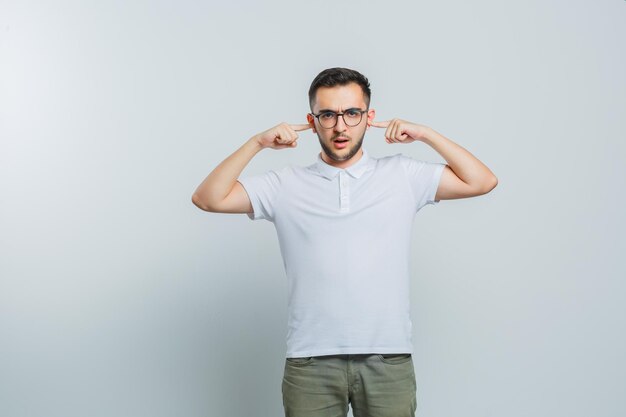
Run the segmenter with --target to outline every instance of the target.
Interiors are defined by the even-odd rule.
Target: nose
[[[343,132],[347,129],[347,125],[346,125],[342,115],[337,115],[337,122],[334,128],[335,131],[338,132]]]

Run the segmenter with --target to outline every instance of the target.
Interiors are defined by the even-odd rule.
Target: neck
[[[326,154],[322,149],[321,153],[321,157],[323,161],[332,166],[337,168],[344,169],[349,167],[353,165],[359,161],[363,155],[363,150],[361,147],[358,152],[349,159],[342,161],[336,161],[330,158]]]

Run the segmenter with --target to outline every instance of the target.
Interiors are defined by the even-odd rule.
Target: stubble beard
[[[353,146],[348,153],[343,156],[340,155],[327,145],[324,142],[318,132],[318,139],[323,150],[326,155],[332,160],[338,162],[340,162],[351,159],[361,148],[365,133],[364,131],[360,138]],[[344,135],[337,135],[333,138],[341,136],[346,136]]]

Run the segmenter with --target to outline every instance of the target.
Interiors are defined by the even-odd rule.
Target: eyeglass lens
[[[362,114],[360,110],[354,109],[350,109],[341,114],[346,125],[352,127],[356,126],[360,123],[362,118]],[[337,123],[338,118],[338,114],[334,112],[328,111],[320,114],[318,118],[322,127],[326,128],[330,128],[334,127]]]

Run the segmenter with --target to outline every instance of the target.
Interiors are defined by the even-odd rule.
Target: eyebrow
[[[334,110],[330,109],[322,109],[317,113],[329,112],[338,113]],[[350,110],[362,110],[358,107],[351,107],[349,108],[344,110],[344,112]]]

